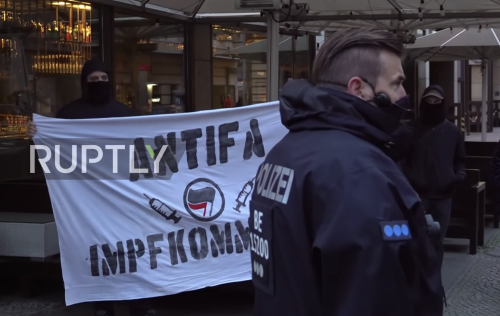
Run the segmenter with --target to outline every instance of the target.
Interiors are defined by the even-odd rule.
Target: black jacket
[[[408,157],[404,170],[410,182],[419,195],[424,198],[446,198],[451,197],[457,184],[464,180],[466,175],[465,167],[466,157],[464,142],[458,128],[451,122],[446,119],[436,125],[425,125],[420,118],[409,124],[414,127],[415,134],[412,143],[412,148]],[[440,88],[437,86],[430,86],[434,89]]]
[[[57,112],[56,118],[73,119],[82,119],[101,118],[120,117],[133,116],[132,110],[124,104],[114,100],[110,100],[107,104],[94,104],[87,102],[84,98],[80,98],[66,105]]]
[[[111,75],[109,71],[102,61],[95,59],[86,62],[81,73],[81,81],[82,97],[62,107],[56,114],[56,118],[71,119],[80,119],[103,118],[133,116],[133,111],[128,107],[126,105],[115,100],[109,99],[108,103],[101,104],[97,104],[89,101],[86,95],[87,76],[95,71],[101,71],[106,72],[110,77]]]
[[[284,87],[280,101],[281,119],[290,132],[268,153],[258,172],[250,206],[251,257],[255,292],[254,316],[290,315],[302,316],[442,316],[442,290],[440,269],[429,237],[425,231],[424,215],[420,206],[419,198],[393,160],[388,156],[387,145],[398,141],[392,136],[401,124],[374,106],[356,97],[337,91],[315,87],[302,80],[288,82]]]

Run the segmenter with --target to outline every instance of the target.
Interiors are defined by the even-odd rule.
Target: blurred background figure
[[[427,213],[432,215],[435,220],[440,223],[441,231],[438,246],[438,252],[441,264],[444,256],[443,242],[449,222],[452,204],[452,196],[456,185],[466,178],[465,163],[466,157],[464,143],[459,130],[456,125],[446,119],[447,113],[446,101],[443,90],[439,85],[431,85],[425,90],[419,107],[420,117],[408,124],[414,128],[414,137],[411,145],[412,147],[404,168],[405,173],[413,187],[419,195]]]

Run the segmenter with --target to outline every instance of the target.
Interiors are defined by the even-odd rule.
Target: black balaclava
[[[91,59],[84,64],[81,74],[81,78],[82,98],[88,102],[92,104],[100,105],[105,104],[109,102],[111,98],[111,82],[107,81],[87,82],[87,78],[92,72],[96,71],[100,71],[105,72],[108,76],[108,80],[110,80],[110,73],[108,69],[102,61],[98,59]]]
[[[442,88],[438,85],[431,85],[425,89],[420,105],[420,117],[423,124],[430,126],[434,126],[443,122],[446,118],[446,104],[444,96],[444,92]],[[434,95],[442,97],[442,102],[439,104],[431,104],[425,101],[425,96]]]

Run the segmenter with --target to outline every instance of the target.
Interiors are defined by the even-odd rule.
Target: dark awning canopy
[[[500,26],[500,0],[448,0],[443,2],[439,1],[426,1],[422,6],[418,0],[411,1],[405,0],[301,0],[296,3],[307,3],[309,7],[309,14],[288,18],[286,23],[292,23],[296,21],[299,28],[315,32],[320,31],[332,31],[344,28],[367,26],[376,26],[381,28],[392,29],[398,28],[411,30],[420,29],[432,29],[452,27],[476,27],[487,24],[491,27]],[[265,22],[265,18],[261,17],[258,11],[240,11],[235,9],[234,0],[141,0],[144,2],[133,0],[102,0],[104,1],[138,6],[145,5],[144,9],[161,12],[163,16],[189,21],[221,23],[225,22]]]

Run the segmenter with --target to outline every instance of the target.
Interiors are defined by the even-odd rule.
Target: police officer
[[[412,136],[411,130],[402,125],[393,113],[395,104],[407,96],[402,84],[405,78],[401,63],[404,47],[392,32],[373,29],[353,29],[336,33],[323,44],[314,60],[312,83],[304,80],[291,81],[284,86],[280,100],[281,121],[290,131],[269,153],[257,172],[250,208],[249,220],[251,245],[252,276],[255,289],[254,316],[290,315],[299,316],[436,316],[443,313],[443,291],[439,266],[419,198],[395,163],[407,154],[405,146]]]

